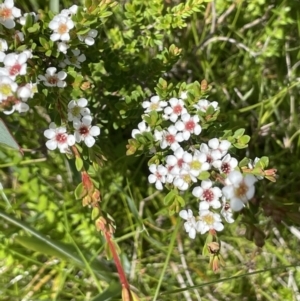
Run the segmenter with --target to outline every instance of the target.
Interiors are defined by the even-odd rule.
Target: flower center
[[[0,85],[0,93],[7,97],[8,96],[12,93],[11,86],[8,84],[4,84]]]
[[[208,202],[213,201],[214,197],[214,196],[213,192],[209,189],[205,190],[204,189],[203,195],[203,199]]]
[[[56,85],[58,81],[58,80],[57,76],[53,75],[55,76],[48,76],[47,79],[48,83],[52,85]]]
[[[198,170],[200,170],[202,165],[201,162],[200,162],[196,160],[195,160],[191,162],[190,165],[191,169]]]
[[[171,144],[175,142],[176,140],[175,141],[175,136],[171,134],[167,134],[165,138],[165,139],[169,145],[170,144]]]
[[[192,120],[191,120],[185,123],[185,128],[187,131],[191,131],[190,132],[194,130],[195,126],[195,122]]]
[[[88,135],[89,134],[89,130],[87,126],[81,126],[79,130],[79,133],[84,136]]]
[[[186,174],[182,176],[183,181],[189,184],[191,181],[191,177],[187,174]]]
[[[10,68],[9,73],[11,76],[15,76],[15,75],[19,74],[19,73],[21,69],[21,65],[20,64],[16,64]]]
[[[61,144],[65,143],[67,140],[67,135],[64,133],[58,133],[56,136],[56,141]]]
[[[71,111],[72,115],[78,117],[80,114],[81,108],[79,106],[75,106],[75,107],[71,109]]]
[[[179,159],[177,162],[177,165],[181,168],[184,162],[183,159]]]
[[[181,105],[177,105],[173,107],[173,111],[176,115],[180,115],[182,111],[182,106]]]
[[[57,32],[60,34],[64,34],[64,33],[68,32],[68,28],[66,24],[65,23],[61,23],[58,28]]]
[[[0,18],[4,19],[8,19],[11,18],[12,14],[12,10],[8,8],[4,7],[5,8],[0,9]]]
[[[214,224],[214,218],[212,214],[208,214],[204,216],[203,215],[202,219],[205,223],[211,226]]]
[[[162,175],[158,172],[156,172],[155,175],[159,181],[160,180],[162,179]]]
[[[223,163],[221,167],[221,171],[226,174],[229,174],[231,170],[230,164],[226,163]]]
[[[235,189],[235,195],[240,198],[242,199],[243,197],[244,199],[248,190],[248,186],[243,182],[242,182],[239,187]]]
[[[159,107],[159,103],[151,103],[150,108],[152,110],[157,110]]]

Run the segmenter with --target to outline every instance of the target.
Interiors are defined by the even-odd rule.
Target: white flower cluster
[[[2,66],[0,68],[0,105],[6,115],[11,114],[15,111],[18,111],[20,113],[28,111],[29,109],[27,102],[28,99],[33,97],[33,96],[37,91],[37,87],[36,83],[26,82],[25,77],[27,70],[27,60],[33,56],[29,50],[26,50],[20,53],[16,53],[14,52],[8,53],[9,46],[6,40],[0,38],[0,62]],[[11,1],[6,1],[5,3],[0,5],[0,15],[1,17],[1,9],[3,10],[5,5],[11,8]],[[1,18],[0,18],[0,22],[4,22]],[[12,18],[7,20],[13,20]]]
[[[85,98],[81,98],[77,100],[71,100],[68,105],[68,121],[73,123],[74,134],[68,134],[65,126],[56,127],[54,123],[50,123],[49,128],[44,133],[45,137],[49,139],[46,143],[47,148],[51,150],[59,149],[61,153],[69,152],[69,146],[75,145],[75,142],[80,143],[82,140],[88,147],[92,147],[95,143],[95,138],[93,137],[100,135],[100,128],[97,126],[91,126],[92,118],[90,110],[86,107],[88,102]]]
[[[254,183],[258,179],[251,174],[243,175],[238,168],[238,160],[227,153],[231,146],[229,141],[216,138],[211,139],[206,143],[201,143],[195,146],[195,139],[199,142],[199,136],[202,130],[199,117],[206,113],[210,106],[214,112],[219,109],[217,102],[210,102],[205,99],[200,99],[192,108],[185,105],[183,92],[181,99],[172,98],[167,101],[161,100],[158,95],[151,97],[149,101],[145,101],[141,104],[145,110],[144,119],[152,111],[157,111],[163,120],[163,124],[167,124],[164,128],[158,127],[153,129],[143,121],[132,132],[132,137],[137,139],[139,134],[146,132],[151,132],[157,144],[156,148],[153,152],[161,151],[165,155],[161,160],[161,164],[152,164],[148,167],[151,173],[148,178],[149,182],[155,184],[156,189],[161,190],[165,184],[170,189],[175,189],[181,191],[185,191],[192,188],[192,193],[199,201],[199,214],[195,217],[191,209],[180,211],[179,215],[186,221],[184,225],[191,238],[195,238],[197,232],[202,234],[208,231],[220,231],[224,229],[222,218],[229,223],[234,222],[232,211],[240,211],[253,196],[255,191]],[[201,173],[211,173],[208,179],[200,181]]]
[[[59,51],[66,54],[69,47],[68,43],[71,39],[70,32],[76,25],[72,19],[72,16],[76,14],[78,9],[78,5],[74,5],[67,9],[64,9],[49,22],[49,27],[53,32],[49,38],[53,41],[58,41],[57,46]],[[81,51],[75,50],[71,56],[67,56],[63,64],[69,65],[73,65],[79,68],[78,65],[86,59],[84,55],[79,55]],[[94,38],[98,35],[98,31],[94,29],[90,29],[86,35],[77,35],[78,40],[84,43],[89,46],[93,45],[95,42]]]

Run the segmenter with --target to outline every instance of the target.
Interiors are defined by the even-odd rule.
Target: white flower
[[[13,113],[14,111],[18,111],[20,113],[27,112],[29,110],[29,106],[24,102],[21,101],[17,99],[12,100],[14,101],[14,105],[12,106],[11,110],[7,111],[9,110],[4,110],[3,113],[7,115],[9,115]]]
[[[76,142],[80,143],[78,142],[84,141],[84,142],[88,147],[92,147],[95,143],[95,139],[94,136],[96,136],[100,135],[100,128],[97,126],[91,126],[92,117],[89,115],[87,115],[83,117],[82,122],[78,121],[73,121],[73,125],[75,129],[76,130],[74,135],[75,137]]]
[[[50,140],[46,142],[47,149],[54,150],[58,147],[61,153],[65,153],[69,148],[69,146],[71,146],[75,144],[75,137],[72,135],[67,133],[66,128],[64,127],[56,127],[55,123],[51,122],[48,129],[44,131],[44,136]]]
[[[192,175],[187,171],[183,169],[181,170],[180,170],[178,175],[174,176],[173,185],[179,189],[179,190],[184,191],[188,189],[191,184],[197,182],[197,178]]]
[[[67,53],[67,49],[71,46],[68,45],[64,42],[58,42],[57,45],[58,51],[63,53],[65,54]]]
[[[18,87],[17,93],[18,97],[24,101],[26,101],[29,99],[27,98],[32,98],[34,94],[38,91],[37,88],[37,84],[35,83],[28,83],[24,86]]]
[[[205,171],[210,169],[210,165],[207,161],[207,158],[205,154],[197,150],[195,150],[194,154],[191,161],[186,164],[183,164],[183,167],[188,170],[190,174],[196,177],[198,177],[202,171]]]
[[[220,159],[219,153],[214,152],[209,148],[207,144],[203,143],[200,146],[200,152],[205,154],[207,158],[207,162],[211,165],[212,165],[212,163],[216,160]]]
[[[17,75],[24,75],[26,74],[27,66],[26,62],[27,62],[28,57],[26,53],[22,53],[18,54],[14,53],[10,53],[6,55],[3,61],[5,67],[8,71],[9,75],[13,80],[15,79]]]
[[[8,48],[8,44],[7,44],[6,40],[2,39],[0,39],[0,62],[4,62],[3,61],[6,55],[5,52],[6,52]]]
[[[138,124],[138,129],[136,129],[132,130],[132,134],[131,134],[133,138],[135,138],[137,134],[142,134],[144,132],[150,132],[150,128],[148,125],[148,128],[145,121],[143,121]]]
[[[230,185],[223,187],[222,192],[226,199],[230,200],[230,206],[233,211],[240,211],[248,201],[253,197],[255,192],[255,188],[254,184],[257,180],[253,175],[249,174],[244,176],[238,171],[232,171],[228,176],[226,183]]]
[[[73,56],[66,56],[66,58],[62,63],[60,66],[65,67],[66,65],[70,65],[74,66],[78,68],[81,68],[80,64],[86,60],[86,56],[84,54],[80,54],[80,50],[76,49],[77,50],[70,50],[73,52]]]
[[[54,32],[55,33],[51,34],[50,39],[53,41],[61,40],[62,41],[69,41],[70,39],[69,31],[74,27],[74,23],[70,18],[65,15],[57,15],[50,21],[49,26],[49,28],[53,30]]]
[[[14,91],[15,93],[18,87],[17,83],[16,83],[9,77],[4,75],[0,75],[0,102],[1,102],[5,100],[9,97],[13,95]]]
[[[162,183],[165,183],[167,171],[167,168],[161,165],[152,164],[149,166],[149,170],[150,170],[152,174],[148,176],[148,180],[151,184],[155,183],[155,186],[157,190],[163,190],[163,186]]]
[[[188,209],[189,210],[182,210],[179,212],[179,216],[185,220],[187,221],[184,223],[185,231],[190,235],[188,236],[192,239],[195,239],[196,236],[197,222],[193,214],[192,210]]]
[[[168,155],[166,158],[167,167],[168,167],[170,173],[174,175],[179,175],[182,169],[183,170],[184,168],[184,163],[190,164],[188,163],[192,162],[192,155],[183,149],[183,148],[180,147],[175,150],[173,155]]]
[[[163,107],[167,106],[167,102],[165,101],[161,101],[159,97],[160,96],[152,96],[150,99],[150,101],[144,101],[142,104],[143,108],[146,109],[145,112],[146,113],[153,111],[162,111],[163,109]]]
[[[56,74],[57,69],[54,67],[50,67],[48,68],[47,68],[45,76],[41,75],[38,76],[38,79],[44,82],[44,85],[50,87],[57,87],[55,86],[62,88],[66,86],[66,82],[62,80],[64,80],[67,76],[67,73],[63,71],[60,71]]]
[[[29,13],[24,13],[24,15],[20,17],[19,22],[20,24],[24,26],[26,22],[27,17],[28,15],[31,16],[35,24],[39,19],[39,17],[35,12],[31,12]]]
[[[218,169],[222,173],[228,174],[232,171],[233,171],[236,166],[237,168],[238,163],[237,159],[230,156],[232,155],[228,154],[221,160],[217,160],[212,163],[213,166]]]
[[[216,138],[215,138],[208,140],[208,145],[211,149],[211,156],[215,158],[220,159],[227,154],[229,147],[230,149],[231,144],[229,141],[225,140],[220,140]]]
[[[175,98],[171,98],[169,101],[170,106],[168,106],[164,109],[164,113],[163,118],[167,120],[169,119],[173,122],[175,123],[180,115],[187,113],[187,111],[185,107],[184,106],[184,102],[180,99]]]
[[[200,211],[209,209],[209,207],[216,209],[220,208],[221,206],[219,199],[222,195],[220,188],[216,187],[212,187],[212,183],[213,184],[211,180],[204,180],[201,182],[201,186],[198,186],[193,189],[192,194],[196,197],[200,199],[201,201],[199,205],[199,209]]]
[[[166,130],[161,131],[155,130],[154,136],[156,141],[160,141],[160,147],[163,149],[167,148],[169,145],[172,149],[176,148],[180,147],[179,146],[178,142],[182,142],[183,140],[182,133],[178,133],[177,128],[176,130],[175,126],[172,125]]]
[[[81,118],[87,115],[90,115],[90,110],[87,108],[86,107],[88,103],[88,102],[85,98],[81,98],[77,100],[71,100],[68,105],[68,120],[71,121],[80,121]]]
[[[19,8],[14,7],[14,1],[12,0],[5,0],[4,3],[0,4],[0,23],[4,25],[3,26],[9,29],[11,29],[15,27],[15,23],[14,20],[15,18],[19,18],[21,16],[21,12]]]
[[[209,106],[212,106],[216,112],[217,108],[218,110],[218,102],[215,101],[211,102],[206,99],[200,99],[196,105],[193,106],[198,110],[203,111],[201,112],[206,112]]]
[[[232,219],[233,212],[232,214],[232,209],[230,207],[229,203],[227,202],[225,197],[222,197],[222,201],[223,203],[222,207],[221,212],[220,212],[223,217],[226,221],[226,222],[231,223],[235,222],[234,221],[233,217]]]
[[[182,115],[181,116],[181,120],[177,121],[175,124],[176,129],[183,132],[183,138],[184,140],[188,140],[189,139],[191,134],[199,135],[201,132],[201,127],[198,123],[199,121],[199,117],[195,115],[196,116],[190,116],[190,115],[186,113]]]
[[[94,38],[97,36],[98,32],[97,30],[93,29],[91,29],[87,34],[82,36],[83,35],[78,35],[78,39],[82,42],[85,42],[86,45],[90,46],[94,44],[95,42]]]
[[[224,225],[222,224],[220,215],[216,213],[211,212],[208,210],[203,210],[199,212],[200,219],[197,224],[197,231],[201,233],[202,234],[206,233],[208,231],[212,230],[221,231],[224,229]]]

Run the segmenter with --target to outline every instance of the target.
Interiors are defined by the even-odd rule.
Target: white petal
[[[230,206],[233,211],[239,211],[244,207],[244,203],[239,199],[237,198],[233,198],[235,199],[231,199],[230,202]]]
[[[56,134],[54,130],[52,129],[48,129],[44,131],[44,136],[49,139],[50,139],[54,138]]]
[[[86,136],[88,137],[85,137],[84,141],[85,143],[88,147],[92,147],[95,143],[95,139],[91,136]]]
[[[100,128],[97,126],[92,126],[90,130],[89,131],[90,135],[95,136],[101,135],[100,134]]]
[[[47,148],[51,150],[55,150],[57,147],[57,142],[53,140],[48,140],[46,143]]]

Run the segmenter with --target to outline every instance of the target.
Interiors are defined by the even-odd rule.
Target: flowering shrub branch
[[[204,247],[204,254],[211,243],[218,243],[217,233],[224,229],[224,223],[234,223],[235,213],[247,208],[247,204],[254,196],[256,182],[265,178],[275,182],[276,169],[266,170],[269,161],[267,157],[251,159],[245,158],[240,162],[232,154],[235,149],[246,148],[251,137],[244,135],[245,129],[239,129],[234,132],[220,128],[218,136],[216,136],[217,120],[220,110],[217,102],[207,100],[209,89],[205,80],[200,84],[196,82],[189,85],[182,84],[175,89],[161,78],[157,90],[158,94],[143,102],[141,106],[145,109],[142,117],[143,121],[139,123],[138,128],[132,131],[132,137],[129,141],[127,154],[144,153],[151,157],[148,163],[150,174],[148,178],[150,184],[154,184],[157,190],[161,190],[165,188],[170,191],[165,198],[165,204],[169,206],[169,214],[179,213],[184,222],[184,227],[190,238],[195,239],[197,233],[202,234],[209,233],[207,242]],[[190,192],[198,200],[198,213],[195,217],[192,209],[180,209],[193,202],[187,192]],[[217,270],[220,247],[213,253],[215,257],[212,261],[213,270]]]

